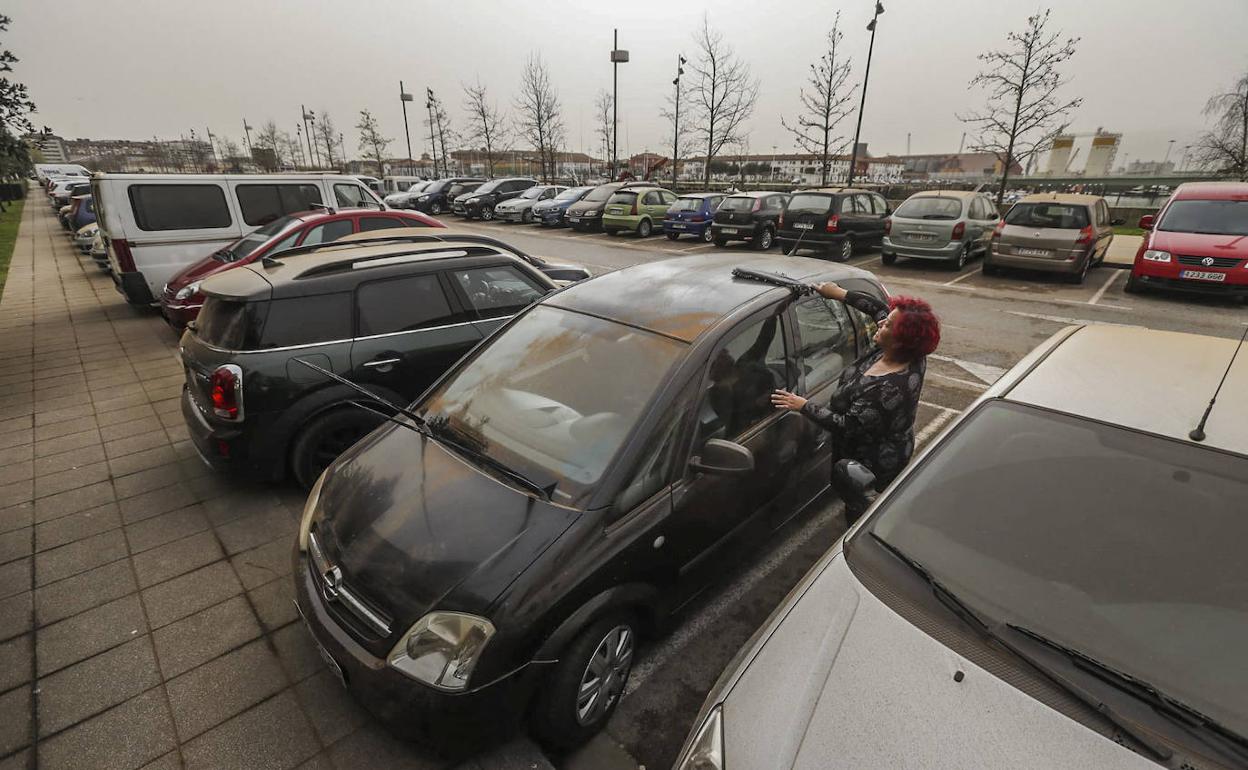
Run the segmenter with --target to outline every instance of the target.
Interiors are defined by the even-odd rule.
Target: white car
[[[1248,350],[1237,355],[1236,340],[1125,327],[1088,326],[1062,330],[1012,369],[914,461],[859,522],[822,558],[742,651],[711,692],[676,766],[681,770],[803,768],[1203,768],[1248,766],[1248,562]],[[1212,409],[1206,411],[1225,371],[1225,382]]]

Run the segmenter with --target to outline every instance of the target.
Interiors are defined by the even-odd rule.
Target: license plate
[[[1017,248],[1015,253],[1020,256],[1048,257],[1050,254],[1049,250],[1029,248]]]
[[[578,217],[567,217],[567,221],[571,223],[578,223],[582,220]]]
[[[912,240],[918,242],[931,242],[935,240],[935,235],[930,233],[913,232],[915,233],[908,233],[908,237]]]
[[[624,210],[621,208],[610,208],[607,213],[614,215],[619,215],[624,213]]]
[[[345,687],[345,676],[340,666],[337,662],[320,643],[313,632],[310,624],[303,612],[301,607],[296,603],[296,607],[310,637],[320,656],[342,686]]]
[[[795,223],[795,229],[804,230],[813,230],[814,226],[812,223]]]
[[[680,223],[674,223],[669,226],[673,229],[685,229],[687,225]]]
[[[740,231],[736,228],[721,228],[721,232],[725,234],[736,234]]]
[[[1189,279],[1219,282],[1224,282],[1226,277],[1226,273],[1218,272],[1187,270],[1180,271],[1180,277],[1184,279]]]

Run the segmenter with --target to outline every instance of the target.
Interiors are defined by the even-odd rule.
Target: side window
[[[544,295],[545,291],[516,268],[509,266],[492,267],[452,271],[453,277],[481,318],[493,318],[511,315],[523,309]]]
[[[870,216],[873,212],[869,195],[861,194],[854,194],[856,210],[859,215]]]
[[[994,203],[986,199],[981,199],[981,201],[985,215],[985,219],[995,220],[1000,218],[1000,215]]]
[[[715,196],[711,198],[710,197],[708,207],[710,212],[715,212],[719,207],[723,200],[723,196]]]
[[[681,413],[677,411],[659,423],[659,427],[649,439],[629,480],[616,497],[614,505],[617,514],[625,514],[639,504],[647,500],[664,487],[670,481],[673,457],[680,431]]]
[[[857,209],[855,201],[856,196],[850,195],[846,195],[841,198],[840,214],[844,214],[853,215],[857,213]]]
[[[282,250],[291,248],[295,243],[302,231],[296,230],[271,248],[266,254],[272,255]]]
[[[235,189],[243,219],[248,225],[259,226],[266,224],[286,214],[311,209],[312,205],[322,202],[318,186],[307,184],[240,184]]]
[[[371,216],[367,217],[361,217],[359,221],[359,232],[364,232],[391,229],[405,226],[404,221],[390,217],[384,217]]]
[[[855,357],[855,344],[854,329],[845,305],[839,302],[831,302],[816,296],[797,302],[794,306],[801,346],[799,351],[806,378],[806,390],[812,392],[837,378],[845,365]]]
[[[321,343],[352,338],[351,295],[345,292],[333,294],[274,300],[269,303],[268,315],[262,335],[261,349]]]
[[[436,274],[430,274],[364,283],[357,290],[357,302],[359,321],[359,335],[366,336],[408,331],[455,322],[462,319],[456,318]]]
[[[646,193],[642,201],[642,205],[658,205],[661,200],[659,193],[656,191],[651,191]]]
[[[878,195],[873,195],[869,196],[872,205],[873,211],[876,215],[883,216],[887,213],[887,203],[883,197]]]
[[[985,218],[981,199],[977,198],[972,198],[966,215],[971,219],[980,220]]]
[[[352,233],[352,222],[348,219],[336,220],[316,226],[308,230],[301,245],[305,246],[331,242],[343,237]]]
[[[142,230],[153,231],[220,228],[230,227],[232,221],[224,190],[216,184],[182,184],[172,185],[139,184],[130,186],[128,192],[137,226]]]
[[[874,347],[873,338],[879,326],[873,318],[854,308],[848,309],[855,320],[858,329],[857,348],[857,354],[861,356]]]
[[[372,203],[371,199],[365,194],[363,188],[355,184],[335,184],[333,189],[338,206],[344,208],[358,208]]]
[[[792,389],[794,378],[787,361],[781,317],[777,315],[749,325],[723,344],[711,358],[706,385],[697,414],[698,423],[694,452],[711,438],[736,439],[776,411],[770,402],[770,394],[777,388]]]
[[[677,197],[674,192],[666,191],[661,192],[663,203],[669,206],[674,203]]]

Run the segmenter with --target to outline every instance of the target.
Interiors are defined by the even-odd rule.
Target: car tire
[[[679,237],[679,234],[675,232],[667,232],[666,237],[671,241],[677,241]]]
[[[652,232],[652,222],[648,219],[642,219],[638,225],[636,233],[639,238],[646,238],[650,236]]]
[[[969,253],[969,247],[963,242],[954,258],[950,260],[949,267],[955,271],[960,272],[964,267],[968,259]]]
[[[1079,271],[1067,276],[1066,279],[1069,283],[1077,285],[1083,284],[1091,264],[1092,260],[1090,254],[1083,262]]]
[[[323,413],[304,426],[293,443],[290,459],[291,470],[298,483],[306,489],[311,487],[329,464],[344,451],[384,422],[384,418],[354,407],[342,407]]]
[[[728,240],[723,238],[717,237],[713,237],[713,241],[714,245],[720,248],[725,248],[728,244]]]
[[[1130,294],[1142,294],[1146,290],[1143,284],[1133,272],[1130,272],[1124,286],[1124,292]]]
[[[847,237],[842,238],[837,257],[837,261],[842,262],[847,262],[853,255],[853,242],[851,238]]]
[[[432,215],[436,216],[442,214],[442,206],[440,202],[434,201],[430,206],[429,210]]]
[[[493,220],[494,216],[494,212],[493,207],[483,206],[480,210],[480,218],[484,221],[488,221]]]
[[[564,751],[578,747],[587,741],[605,725],[620,700],[636,653],[637,622],[631,614],[620,612],[604,616],[584,629],[559,655],[559,660],[538,697],[532,713],[532,729],[536,738],[549,749]],[[598,670],[599,687],[581,695],[596,674],[591,666]]]
[[[894,265],[897,259],[897,255],[893,253],[885,253],[881,252],[881,261],[883,265],[887,266]]]
[[[774,243],[774,233],[770,227],[765,227],[759,235],[755,237],[752,244],[755,250],[765,251],[769,250]]]
[[[709,226],[704,228],[700,237],[701,241],[708,244],[713,242],[713,235]]]

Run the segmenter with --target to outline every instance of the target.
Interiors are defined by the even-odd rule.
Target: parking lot
[[[44,205],[28,205],[0,309],[0,456],[0,757],[0,767],[182,767],[440,767],[446,764],[390,737],[344,694],[318,657],[291,604],[290,545],[304,497],[297,489],[241,484],[210,473],[191,450],[177,401],[183,382],[175,335],[155,313],[126,306],[107,276],[73,249]],[[958,274],[923,262],[881,267],[878,254],[862,252],[850,261],[878,274],[891,291],[928,298],[944,319],[944,341],[931,363],[916,431],[926,443],[989,384],[1047,336],[1069,323],[1124,323],[1237,338],[1247,315],[1238,302],[1122,293],[1123,270],[1098,267],[1080,287],[1035,275],[985,278],[974,261]],[[605,733],[577,756],[547,757],[525,738],[468,762],[467,767],[669,767],[705,695],[729,659],[844,527],[837,503],[825,502],[788,525],[762,548],[743,557],[689,608],[679,624],[642,650],[621,705]],[[710,245],[452,221],[451,226],[495,235],[532,253],[576,261],[598,273],[643,261],[715,251]],[[1094,387],[1127,388],[1129,383],[1103,382]]]

